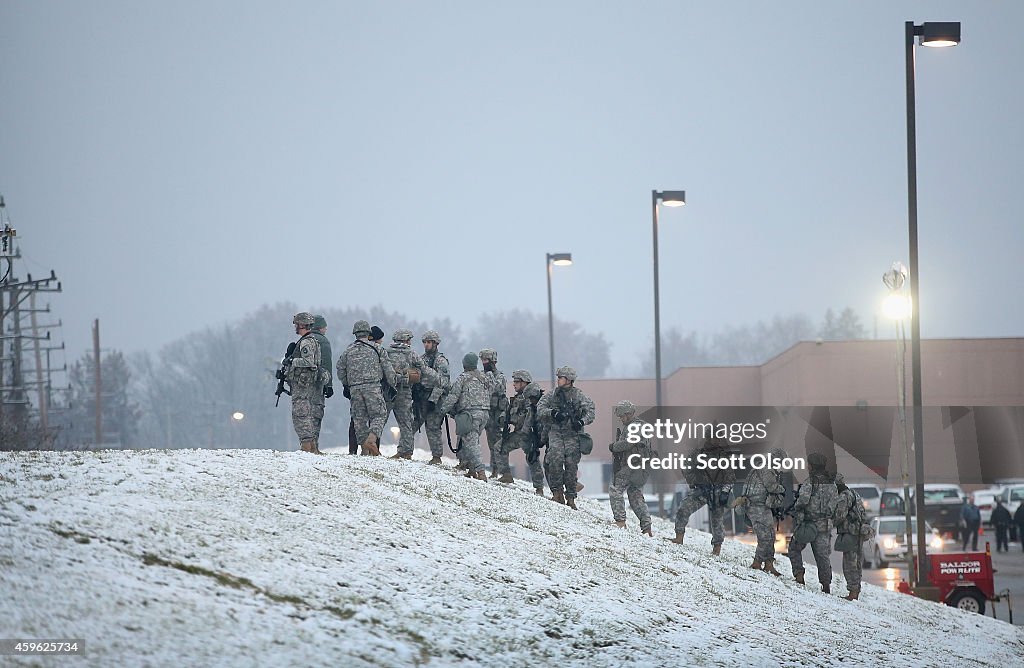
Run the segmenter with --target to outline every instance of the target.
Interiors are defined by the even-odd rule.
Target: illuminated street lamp
[[[910,278],[912,382],[913,386],[913,432],[915,455],[915,496],[918,521],[917,542],[919,557],[919,566],[916,583],[918,587],[927,585],[928,563],[924,516],[924,458],[921,373],[919,294],[920,282],[918,258],[917,181],[916,152],[915,50],[913,38],[918,37],[922,46],[947,47],[959,44],[961,33],[959,22],[926,22],[918,26],[908,20],[905,24],[907,143],[908,185],[908,210]]]
[[[553,327],[552,282],[552,265],[561,266],[569,266],[573,263],[571,253],[546,253],[547,290],[549,311],[549,340],[550,362],[551,388],[556,388],[555,369],[555,361]]]
[[[235,411],[232,415],[232,419],[233,419],[237,422],[241,421],[245,418],[245,414],[243,412],[239,411]]]
[[[661,349],[660,324],[659,268],[658,239],[659,212],[658,207],[659,200],[665,207],[680,207],[685,205],[685,191],[680,190],[672,191],[662,191],[652,190],[653,255],[654,287],[654,326],[655,348],[656,398],[656,405],[659,409],[662,404]]]

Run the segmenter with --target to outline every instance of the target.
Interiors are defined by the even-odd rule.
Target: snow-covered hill
[[[632,515],[628,533],[611,526],[608,505],[583,500],[579,513],[538,497],[525,482],[515,487],[469,480],[420,462],[297,453],[198,450],[73,453],[0,453],[0,638],[83,638],[88,666],[320,665],[339,666],[459,665],[648,666],[713,665],[737,666],[1022,665],[1024,632],[1005,623],[865,585],[859,602],[839,600],[846,587],[837,574],[831,595],[821,594],[810,568],[806,586],[748,569],[752,548],[727,540],[721,558],[711,557],[708,535],[690,529],[685,547],[641,536]],[[671,525],[656,519],[655,535],[671,536]]]

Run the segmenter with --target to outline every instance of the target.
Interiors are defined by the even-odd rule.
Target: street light
[[[243,412],[239,411],[235,411],[232,415],[232,417],[236,422],[240,422],[244,419],[245,415]]]
[[[570,266],[572,263],[572,257],[571,253],[546,253],[547,290],[549,311],[549,340],[551,385],[552,390],[556,387],[555,370],[555,362],[553,328],[552,283],[552,265],[563,266]]]
[[[680,207],[685,205],[685,191],[662,191],[652,190],[653,253],[654,289],[655,364],[656,378],[656,405],[659,409],[662,404],[661,351],[660,322],[659,271],[658,246],[658,202],[661,201],[666,207]]]
[[[919,560],[916,585],[920,587],[927,585],[928,562],[924,517],[924,458],[921,371],[919,296],[920,280],[918,259],[916,144],[915,59],[914,38],[919,37],[922,46],[943,47],[957,45],[960,41],[960,22],[926,22],[919,26],[908,20],[905,24],[908,192],[909,259],[910,263],[911,339],[913,402],[913,432],[915,455],[915,497],[918,522],[917,529],[917,541]]]

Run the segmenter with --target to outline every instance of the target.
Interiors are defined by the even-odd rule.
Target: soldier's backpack
[[[869,540],[874,536],[874,530],[870,525],[868,516],[861,498],[851,490],[852,502],[846,514],[846,525],[848,531],[837,535],[834,547],[834,551],[845,552],[858,550],[861,542]]]
[[[766,508],[775,511],[783,508],[786,491],[784,485],[780,482],[776,482],[767,484],[766,489],[767,493],[765,503]]]

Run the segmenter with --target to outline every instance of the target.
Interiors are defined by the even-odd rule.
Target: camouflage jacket
[[[830,521],[834,516],[837,502],[838,490],[831,476],[812,474],[808,481],[803,484],[793,506],[793,515],[802,515],[803,519],[813,521],[826,520]]]
[[[333,380],[333,365],[331,345],[327,337],[319,332],[312,332],[311,336],[315,337],[321,348],[321,367],[326,371],[326,376],[325,387],[332,386]]]
[[[478,370],[472,370],[461,373],[451,387],[440,408],[442,414],[475,410],[485,411],[489,410],[491,385],[486,376]]]
[[[293,352],[290,365],[286,374],[286,379],[291,387],[293,396],[309,397],[319,395],[322,402],[322,390],[328,377],[321,363],[321,350],[317,339],[311,334],[307,334],[300,338]]]
[[[380,345],[364,339],[358,339],[348,346],[338,359],[337,364],[338,379],[344,386],[353,387],[378,383],[384,378],[393,388],[398,385],[395,371],[386,352]]]
[[[768,487],[782,484],[780,471],[766,468],[751,470],[746,479],[742,495],[747,498],[749,505],[762,506],[766,505],[768,494]]]
[[[705,494],[727,492],[731,492],[736,479],[735,470],[730,467],[719,469],[699,469],[698,455],[703,454],[706,458],[713,459],[730,455],[718,441],[708,441],[701,447],[691,452],[690,468],[683,471],[684,478],[690,486]]]
[[[410,368],[414,368],[420,371],[422,377],[424,368],[426,368],[418,354],[407,343],[393,342],[386,351],[388,357],[395,371],[398,383],[397,389],[409,389],[408,376],[408,372]]]
[[[508,405],[508,400],[506,392],[507,382],[503,373],[496,369],[485,373],[491,385],[491,389],[489,409],[496,418],[505,411]]]
[[[531,393],[531,389],[540,390],[534,382],[524,387],[523,392],[518,392],[510,399],[509,414],[510,431],[525,437],[532,437],[535,425],[535,412],[533,402],[530,397],[539,394],[539,390]]]
[[[578,388],[574,386],[558,387],[552,392],[544,394],[537,406],[538,418],[548,424],[550,429],[562,433],[575,433],[579,431],[572,425],[575,419],[581,420],[584,425],[591,424],[595,418],[595,406],[593,401]],[[555,410],[565,411],[569,413],[569,417],[561,422],[556,422],[552,416]]]
[[[648,458],[652,456],[653,451],[650,439],[644,437],[638,432],[640,441],[634,444],[627,441],[629,425],[636,424],[641,428],[646,422],[635,416],[631,423],[623,424],[616,418],[620,423],[616,428],[615,441],[609,445],[609,449],[613,454],[613,475],[623,468],[628,466],[629,457],[635,454]]]
[[[863,502],[860,496],[853,490],[847,488],[837,494],[836,503],[833,517],[834,525],[839,533],[854,533],[854,527],[850,526],[850,514],[857,515],[861,513],[856,509],[863,511]],[[858,526],[857,531],[861,531]]]

